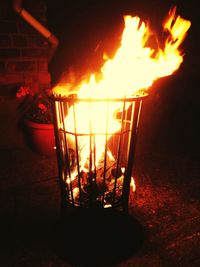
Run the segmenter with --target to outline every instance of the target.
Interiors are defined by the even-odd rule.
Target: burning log
[[[121,170],[121,168],[117,168],[115,162],[112,157],[107,156],[106,170],[104,167],[104,158],[102,154],[102,157],[98,164],[98,168],[94,171],[89,172],[85,165],[83,170],[81,170],[79,176],[77,172],[75,176],[73,173],[73,179],[67,181],[72,187],[72,193],[70,199],[71,202],[73,197],[75,203],[80,203],[80,195],[82,198],[82,202],[83,206],[87,206],[87,205],[92,197],[93,202],[99,205],[103,202],[104,205],[111,205],[113,200],[115,190],[116,199],[120,199],[123,184],[124,176]],[[79,178],[80,180],[80,190],[79,187]],[[72,164],[69,165],[72,166]],[[103,196],[104,194],[104,200]]]

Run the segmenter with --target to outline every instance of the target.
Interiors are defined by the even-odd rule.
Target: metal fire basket
[[[60,186],[61,190],[61,203],[64,208],[69,206],[85,208],[108,208],[121,209],[128,212],[128,205],[130,188],[136,143],[141,109],[143,100],[147,95],[138,96],[129,98],[113,99],[90,99],[80,98],[76,95],[63,96],[59,95],[54,95],[53,99],[54,115],[54,123]],[[117,109],[112,116],[118,124],[118,131],[110,131],[111,118],[109,117],[113,105],[117,105]],[[99,122],[99,113],[102,113],[104,125],[100,131],[93,128],[93,121]],[[83,104],[85,110],[87,110],[87,116],[79,118],[81,112],[78,112],[79,104]],[[81,119],[82,125],[87,125],[86,130],[81,129],[78,125]],[[96,110],[101,104],[103,108],[103,113]],[[98,150],[101,149],[101,154]],[[97,143],[101,141],[100,145]]]

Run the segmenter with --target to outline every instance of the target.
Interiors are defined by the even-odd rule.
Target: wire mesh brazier
[[[54,115],[54,123],[60,186],[61,188],[61,199],[62,207],[67,207],[69,206],[87,208],[113,208],[128,211],[128,204],[135,149],[142,103],[146,95],[129,98],[102,99],[80,98],[76,95],[63,96],[59,95],[54,95],[53,99]],[[113,119],[117,126],[112,129]],[[113,106],[115,106],[115,110],[113,113]]]

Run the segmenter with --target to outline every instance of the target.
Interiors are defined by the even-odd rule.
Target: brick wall
[[[20,149],[25,147],[26,145],[23,132],[19,126],[20,116],[18,109],[19,103],[15,96],[16,89],[23,83],[37,83],[44,88],[50,84],[50,76],[48,72],[49,46],[46,39],[44,38],[13,11],[12,4],[13,0],[0,0],[0,123],[1,127],[0,134],[0,149]],[[44,0],[24,0],[23,3],[24,8],[43,24],[46,24],[46,8]]]
[[[25,82],[38,81],[38,83],[47,86],[50,82],[50,76],[48,72],[49,45],[46,39],[43,37],[14,12],[12,8],[12,1],[2,0],[0,2],[0,95],[8,94],[14,85],[18,85]],[[43,24],[46,24],[46,6],[44,0],[39,0],[35,1],[31,0],[27,0],[23,2],[23,6],[37,19]]]

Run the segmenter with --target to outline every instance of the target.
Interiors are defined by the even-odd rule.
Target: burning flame
[[[141,90],[147,90],[152,84],[156,80],[161,77],[171,75],[174,71],[178,69],[183,60],[183,56],[179,48],[191,24],[191,22],[176,15],[176,8],[172,8],[163,26],[164,30],[168,32],[168,37],[165,42],[163,50],[160,48],[156,51],[147,45],[150,35],[150,29],[141,21],[139,17],[125,16],[124,19],[125,25],[121,40],[121,44],[114,57],[106,60],[101,69],[101,79],[97,80],[97,75],[91,74],[88,80],[83,81],[74,89],[74,84],[58,85],[53,90],[55,95],[67,96],[69,94],[76,93],[79,98],[86,98],[97,99],[121,98],[139,95]],[[97,133],[95,142],[97,145],[95,152],[95,164],[97,164],[105,150],[105,142],[107,141],[102,133],[109,133],[108,138],[120,129],[120,123],[116,120],[114,115],[119,108],[117,103],[110,105],[106,102],[96,102],[94,103],[78,102],[74,105],[77,120],[75,126],[73,117],[74,111],[71,107],[65,121],[69,131],[74,132],[76,127],[77,133]],[[79,137],[79,143],[81,154],[80,170],[88,170],[88,157],[90,149],[89,142],[93,142],[86,136]],[[112,155],[110,151],[107,151],[108,157],[112,160]],[[105,122],[106,116],[105,114],[109,114],[107,126]],[[132,188],[135,190],[134,180],[132,178]],[[58,126],[63,128],[63,125]]]
[[[191,25],[191,22],[176,15],[176,8],[173,8],[169,13],[168,17],[163,25],[164,31],[168,31],[169,35],[165,42],[164,49],[160,49],[157,51],[147,46],[147,41],[149,40],[150,32],[149,28],[141,21],[139,17],[126,16],[124,17],[125,27],[122,36],[121,45],[112,59],[107,59],[101,69],[102,79],[98,82],[96,78],[98,76],[93,74],[89,77],[89,81],[83,81],[77,88],[79,98],[97,98],[128,97],[137,94],[138,91],[142,89],[148,89],[156,79],[166,76],[171,75],[174,71],[178,69],[183,60],[183,56],[180,51],[179,47],[185,37],[187,32]],[[75,85],[68,85],[64,86],[57,86],[53,89],[56,94],[67,95],[69,90]]]
[[[131,181],[130,186],[133,192],[137,191],[136,190],[136,188],[135,181],[133,177],[131,177]]]

